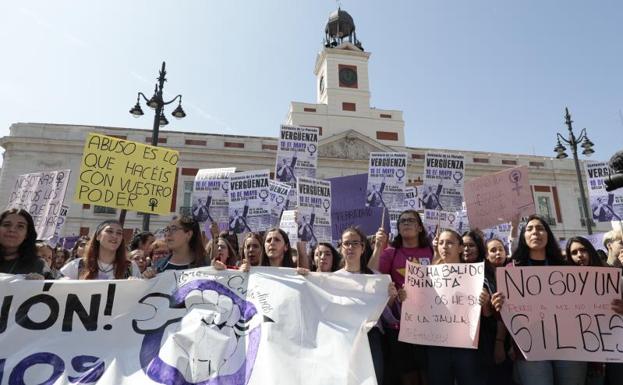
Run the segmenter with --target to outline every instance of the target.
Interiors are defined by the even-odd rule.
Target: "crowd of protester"
[[[460,235],[452,230],[444,230],[436,234],[427,234],[418,212],[409,209],[401,213],[397,222],[397,234],[390,243],[383,228],[370,238],[357,227],[348,227],[342,234],[338,245],[320,243],[310,251],[302,242],[292,245],[286,232],[279,228],[272,228],[262,233],[246,233],[239,241],[236,236],[212,226],[208,238],[193,217],[176,216],[164,229],[159,239],[149,232],[137,232],[126,246],[122,224],[115,220],[108,220],[99,224],[92,235],[79,237],[70,250],[38,240],[32,217],[26,210],[10,209],[0,213],[0,273],[24,275],[26,279],[148,279],[167,270],[180,270],[212,265],[217,269],[238,269],[249,272],[256,266],[296,268],[299,274],[308,275],[310,271],[331,274],[387,274],[391,277],[387,305],[379,322],[368,334],[373,364],[379,384],[460,385],[518,384],[523,385],[623,385],[623,363],[589,363],[577,361],[526,361],[508,333],[499,314],[505,298],[497,289],[494,270],[509,264],[520,266],[609,266],[620,269],[623,261],[623,242],[621,230],[605,233],[602,254],[585,238],[577,236],[568,239],[565,250],[561,250],[546,220],[536,215],[528,217],[523,226],[518,229],[518,217],[513,222],[512,241],[509,245],[496,238],[483,241],[483,234],[476,229]],[[480,297],[481,311],[481,325],[478,349],[469,349],[416,345],[399,341],[401,303],[407,297],[403,287],[406,261],[422,264],[467,263],[485,261],[485,283]],[[611,306],[614,311],[623,315],[623,300],[615,300]]]

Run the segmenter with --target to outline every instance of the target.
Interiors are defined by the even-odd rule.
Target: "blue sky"
[[[286,115],[290,101],[315,102],[316,86],[313,70],[316,53],[321,49],[326,18],[337,6],[334,1],[144,0],[122,1],[4,1],[0,3],[0,39],[4,53],[0,65],[0,136],[5,136],[13,122],[42,122],[142,128],[151,128],[151,114],[135,120],[128,112],[139,90],[151,95],[161,61],[167,61],[168,79],[165,96],[183,95],[187,118],[179,121],[172,119],[166,130],[275,136]],[[612,0],[594,2],[580,1],[418,0],[399,1],[343,0],[340,5],[354,17],[358,37],[371,55],[369,71],[373,107],[403,110],[408,147],[445,148],[553,156],[556,132],[566,133],[563,116],[568,105],[577,131],[585,126],[595,146],[595,159],[606,160],[623,146],[623,60],[621,47],[623,2]]]

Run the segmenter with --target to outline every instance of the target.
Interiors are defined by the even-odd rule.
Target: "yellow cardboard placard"
[[[90,133],[85,142],[79,175],[74,198],[78,202],[153,214],[170,214],[177,166],[180,152],[165,148],[153,146],[94,133]]]

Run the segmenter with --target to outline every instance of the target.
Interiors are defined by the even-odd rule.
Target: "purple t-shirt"
[[[390,275],[397,288],[401,288],[403,286],[405,278],[405,269],[407,260],[412,261],[416,260],[422,265],[428,265],[432,263],[433,257],[433,253],[431,248],[427,247],[408,248],[404,247],[397,250],[392,247],[387,247],[382,253],[380,257],[379,270],[381,273]]]

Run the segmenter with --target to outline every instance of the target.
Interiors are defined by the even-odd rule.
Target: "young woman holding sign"
[[[171,222],[164,230],[166,242],[170,253],[169,255],[159,260],[152,268],[148,268],[142,275],[146,278],[152,278],[158,273],[168,270],[183,270],[198,267],[205,266],[206,258],[206,252],[203,245],[199,223],[190,216],[185,215],[183,216],[174,216]]]
[[[375,251],[383,250],[379,258],[373,257],[379,253],[374,253],[368,264],[369,268],[391,276],[392,280],[397,288],[401,289],[404,285],[406,260],[425,265],[433,262],[433,251],[421,219],[417,211],[407,210],[401,213],[397,221],[398,234],[394,239],[390,247],[385,248],[387,241],[387,235],[382,228],[376,233]],[[397,341],[400,325],[401,305],[396,300],[391,308],[391,315],[386,321],[384,326],[386,338],[388,342],[387,362],[385,383],[417,385],[426,383],[425,371],[426,367],[425,347]]]
[[[335,274],[345,275],[354,274],[372,274],[374,273],[367,265],[364,255],[364,251],[367,240],[365,234],[359,229],[355,227],[349,227],[342,233],[340,245],[340,250],[345,262],[344,268],[336,271]],[[378,384],[383,384],[384,368],[384,358],[383,335],[380,323],[368,332],[368,338]],[[388,290],[389,301],[388,306],[390,306],[394,303],[397,296],[397,290],[394,283],[391,281]]]
[[[50,278],[50,272],[44,261],[37,256],[36,243],[37,235],[32,217],[26,210],[20,209],[10,209],[0,213],[0,273],[11,274],[23,274],[28,279],[37,279]]]
[[[61,273],[68,279],[84,279],[88,280],[99,279],[126,279],[132,277],[140,278],[140,271],[137,265],[127,259],[122,225],[116,220],[108,220],[99,224],[92,239],[88,242],[83,258],[73,260],[67,264],[61,269]]]
[[[512,257],[512,263],[517,266],[556,266],[567,265],[556,240],[547,222],[541,217],[537,215],[531,215],[520,234],[517,248]],[[521,352],[517,351],[516,355],[518,359],[516,365],[522,384],[541,385],[552,385],[556,384],[573,385],[585,385],[587,366],[585,362],[573,361],[524,361]],[[492,304],[498,312],[502,308],[505,298],[502,293],[496,292],[492,298]]]

